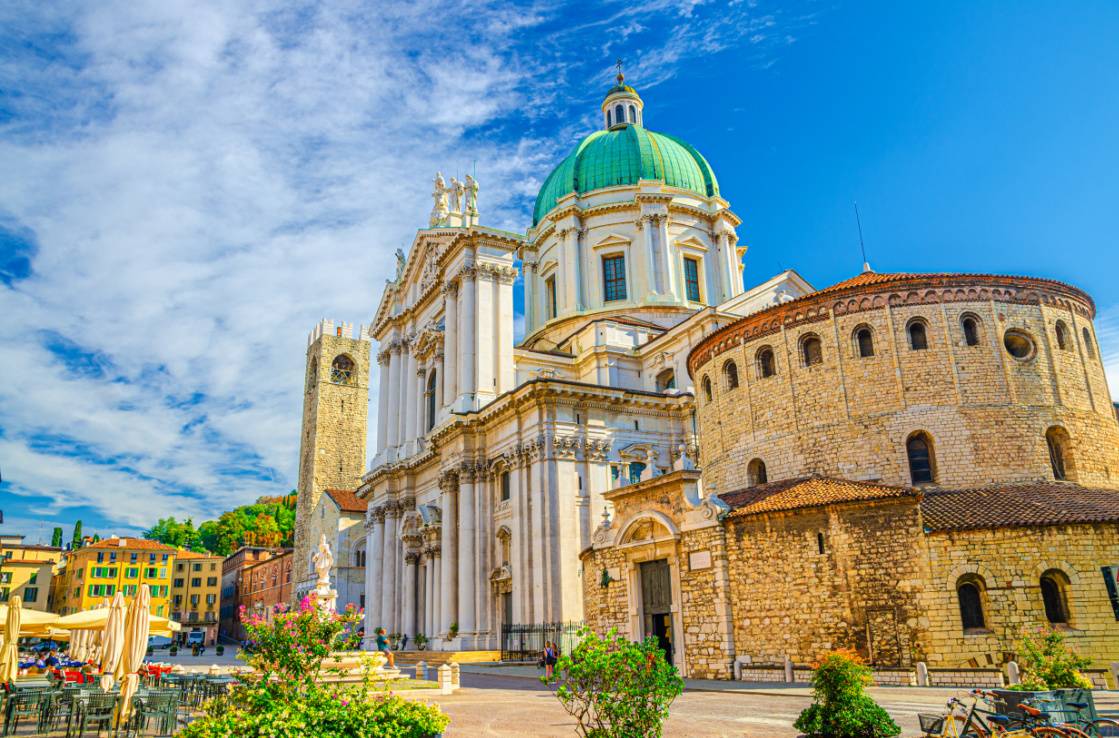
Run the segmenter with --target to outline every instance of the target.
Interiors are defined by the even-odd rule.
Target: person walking
[[[390,668],[395,668],[394,655],[390,649],[388,640],[386,634],[385,628],[379,627],[376,631],[376,647],[378,651],[386,655],[387,662]]]
[[[546,641],[544,650],[545,678],[552,678],[554,671],[554,667],[558,660],[558,656],[555,645],[552,642]]]

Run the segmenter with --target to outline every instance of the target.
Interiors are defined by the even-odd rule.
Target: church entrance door
[[[670,571],[667,558],[640,563],[640,574],[644,638],[651,636],[657,638],[659,646],[664,650],[668,662],[673,663],[672,601]]]

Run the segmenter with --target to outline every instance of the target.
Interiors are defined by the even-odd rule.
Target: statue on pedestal
[[[313,565],[317,575],[317,580],[314,592],[320,608],[328,612],[336,611],[337,592],[330,585],[330,572],[333,567],[334,559],[324,533],[321,537],[317,552],[312,558]]]
[[[452,178],[449,191],[450,195],[450,202],[449,209],[451,213],[462,213],[462,201],[464,190],[463,184],[455,178]]]
[[[467,226],[477,224],[478,213],[477,206],[478,182],[468,173],[465,178],[465,196],[464,219]]]
[[[447,197],[448,189],[442,174],[437,172],[434,181],[434,187],[432,195],[433,199],[433,208],[430,218],[430,226],[433,227],[446,224],[448,213]]]

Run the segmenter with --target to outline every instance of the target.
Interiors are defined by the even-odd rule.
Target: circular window
[[[1011,329],[1004,334],[1004,345],[1008,353],[1017,359],[1022,360],[1027,360],[1033,357],[1035,352],[1035,345],[1033,339],[1027,334],[1021,331]]]

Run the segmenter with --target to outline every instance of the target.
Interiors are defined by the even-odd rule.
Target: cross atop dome
[[[601,105],[605,130],[617,130],[622,129],[629,125],[643,126],[643,102],[634,88],[625,84],[625,78],[622,69],[622,60],[618,59],[616,63],[617,73],[616,78],[617,84],[609,90]]]

